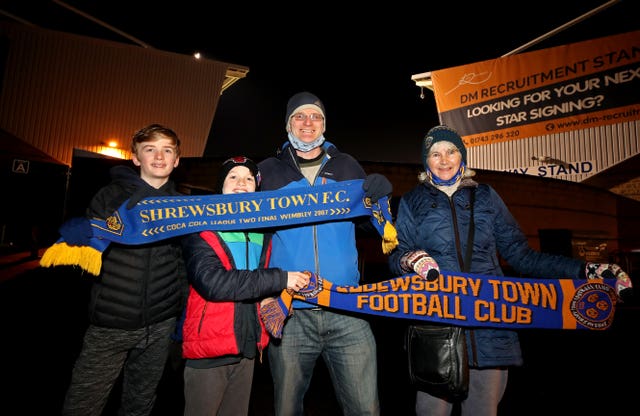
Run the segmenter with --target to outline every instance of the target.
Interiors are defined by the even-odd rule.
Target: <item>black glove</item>
[[[365,197],[370,198],[373,203],[376,203],[379,199],[390,195],[393,189],[392,185],[386,177],[380,174],[375,173],[367,176],[364,181],[363,185],[363,189],[365,192]]]
[[[91,237],[93,236],[91,224],[86,217],[74,217],[63,223],[59,229],[59,233],[67,244],[72,245],[82,245],[86,246],[89,245]]]

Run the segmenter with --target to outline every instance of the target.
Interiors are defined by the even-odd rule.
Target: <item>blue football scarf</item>
[[[93,235],[88,246],[72,246],[61,239],[45,251],[40,262],[41,266],[76,265],[94,275],[99,275],[102,254],[111,242],[128,245],[143,244],[206,230],[227,231],[279,227],[342,220],[363,216],[368,216],[382,238],[382,250],[386,255],[398,244],[396,230],[392,223],[392,217],[388,196],[374,203],[364,195],[362,179],[327,184],[315,187],[305,187],[239,194],[153,197],[142,199],[132,209],[126,210],[127,200],[107,219],[90,219]]]
[[[442,271],[440,278],[433,283],[424,281],[419,275],[406,275],[376,283],[357,286],[335,286],[325,279],[311,275],[312,281],[307,288],[296,293],[284,289],[279,297],[261,307],[261,316],[267,330],[275,337],[280,337],[285,322],[292,312],[291,305],[293,299],[299,299],[319,306],[388,317],[430,321],[467,326],[517,328],[607,329],[612,321],[615,307],[615,280],[529,279],[483,276]],[[374,204],[364,196],[361,179],[308,188],[296,188],[241,194],[145,198],[128,211],[125,203],[105,220],[91,219],[93,235],[88,246],[67,245],[62,239],[45,251],[41,260],[41,266],[76,265],[95,275],[100,273],[102,252],[113,242],[128,245],[143,244],[205,230],[232,231],[343,220],[368,215],[382,237],[382,250],[387,255],[397,244],[396,230],[393,226],[388,197],[383,198]]]
[[[295,299],[319,306],[358,313],[470,327],[488,327],[518,329],[532,328],[605,330],[611,326],[618,298],[615,289],[615,279],[596,279],[590,280],[499,277],[442,270],[439,279],[429,282],[416,274],[409,274],[375,283],[353,286],[337,286],[319,276],[310,273],[310,284],[298,292],[285,290],[279,298],[262,306],[261,314],[267,330],[276,338],[281,338],[285,320],[292,314],[291,301]]]

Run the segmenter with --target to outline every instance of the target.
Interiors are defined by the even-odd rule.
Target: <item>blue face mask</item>
[[[311,143],[307,143],[300,140],[291,133],[288,133],[288,137],[289,141],[294,148],[299,151],[306,152],[314,149],[322,145],[325,140],[324,136],[322,134]]]
[[[462,179],[463,175],[466,167],[464,162],[461,162],[458,172],[449,180],[443,180],[438,177],[432,172],[427,168],[426,172],[430,182],[434,185],[441,186],[450,186],[454,185]]]

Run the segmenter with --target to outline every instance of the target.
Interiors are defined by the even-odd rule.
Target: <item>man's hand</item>
[[[376,203],[380,199],[391,194],[393,190],[392,185],[386,177],[380,174],[375,173],[367,176],[364,181],[363,185],[363,189],[365,192],[365,197],[371,198],[371,202]]]

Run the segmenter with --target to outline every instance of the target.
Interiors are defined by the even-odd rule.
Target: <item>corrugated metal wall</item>
[[[523,174],[523,169],[528,168],[527,174],[550,177],[579,182],[629,158],[640,153],[640,121],[622,123],[557,134],[553,134],[481,146],[469,147],[468,152],[469,165],[474,168],[502,171],[516,171]],[[589,171],[580,170],[578,174],[569,169],[561,170],[559,162],[566,162],[572,167],[587,167]],[[546,162],[532,159],[548,157],[556,160]],[[559,172],[567,172],[568,174],[550,175]]]
[[[182,155],[186,157],[199,157],[203,154],[229,63],[209,60],[197,60],[190,56],[177,54],[5,22],[0,22],[0,40],[6,54],[3,83],[0,98],[0,127],[70,166],[74,148],[97,152],[101,151],[109,139],[117,139],[120,144],[118,154],[128,159],[131,136],[136,130],[150,123],[162,123],[175,130],[182,139]]]

